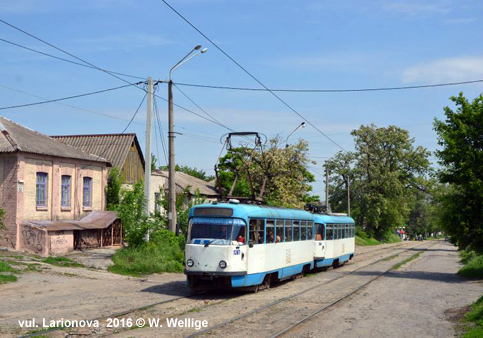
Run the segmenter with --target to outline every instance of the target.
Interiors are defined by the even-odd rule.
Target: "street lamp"
[[[289,134],[286,139],[286,148],[290,147],[289,146],[288,141],[289,137],[293,134],[298,130],[301,128],[304,128],[306,123],[304,122],[303,122]]]
[[[172,84],[173,86],[172,77],[172,72],[176,69],[196,56],[206,52],[208,48],[201,49],[202,45],[197,45],[183,58],[170,69],[168,83],[168,102],[169,124],[169,130],[168,134],[169,142],[169,164],[168,187],[168,197],[169,201],[168,214],[168,227],[171,232],[176,232],[177,217],[176,212],[176,202],[175,179],[175,164],[174,141],[174,126],[173,105]]]

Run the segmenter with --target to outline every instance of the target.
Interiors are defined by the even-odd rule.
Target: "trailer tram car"
[[[301,210],[277,208],[243,204],[232,200],[228,203],[216,203],[199,205],[191,208],[189,215],[189,225],[185,256],[186,260],[185,272],[190,287],[195,289],[207,287],[241,288],[250,287],[256,291],[259,287],[268,288],[271,282],[293,278],[319,267],[341,264],[353,257],[354,253],[354,233],[353,229],[354,221],[349,217],[317,215]]]

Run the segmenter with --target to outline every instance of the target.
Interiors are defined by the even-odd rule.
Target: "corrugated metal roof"
[[[16,123],[4,117],[0,117],[0,152],[24,152],[61,157],[79,159],[96,162],[110,163],[104,157],[92,154],[62,143],[55,140],[48,136]]]
[[[218,196],[218,192],[213,184],[187,174],[178,171],[175,175],[176,192],[179,193],[183,192],[186,187],[190,186],[190,192],[193,196],[198,188],[201,195],[213,197]],[[165,189],[168,189],[168,181],[169,173],[170,172],[166,171],[157,170],[152,172],[152,175],[161,176],[166,178],[166,182],[164,186]]]
[[[72,220],[48,221],[28,220],[23,220],[22,224],[28,225],[32,225],[50,231],[73,230],[98,229],[102,229],[106,228],[114,222],[118,218],[116,212],[110,211],[93,211],[80,220],[76,221]]]
[[[89,153],[100,155],[108,159],[114,167],[122,168],[125,162],[131,146],[134,143],[138,150],[143,166],[145,166],[143,154],[136,136],[133,132],[128,134],[108,134],[86,135],[76,135],[50,136],[58,141],[82,150]]]

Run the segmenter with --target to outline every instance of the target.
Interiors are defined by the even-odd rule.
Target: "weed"
[[[400,268],[401,266],[406,264],[411,261],[416,259],[420,256],[421,252],[418,253],[404,260],[403,261],[396,264],[390,269],[392,270],[396,270]]]
[[[77,262],[69,258],[63,257],[55,257],[51,256],[42,260],[42,262],[57,266],[66,267],[84,267],[84,265]]]

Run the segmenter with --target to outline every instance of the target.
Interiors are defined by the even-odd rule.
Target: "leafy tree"
[[[120,169],[115,167],[110,170],[108,179],[108,183],[106,191],[107,206],[107,210],[116,210],[120,203],[120,194],[123,180],[120,176]]]
[[[249,167],[256,198],[264,186],[263,200],[266,204],[287,207],[303,207],[305,200],[310,200],[309,193],[312,188],[309,183],[314,182],[314,176],[308,171],[307,167],[310,162],[307,156],[308,148],[308,143],[301,139],[297,144],[282,148],[283,142],[278,136],[269,141],[268,146],[263,146],[262,150],[256,149]],[[242,146],[230,150],[220,161],[219,167],[221,184],[226,194],[229,194],[232,184],[237,177],[236,182],[232,195],[239,197],[252,197],[246,164],[250,159],[253,149],[246,146]]]
[[[155,171],[157,167],[157,159],[155,155],[153,154],[151,154],[151,171]]]
[[[438,135],[438,144],[443,148],[435,153],[439,158],[441,167],[439,175],[441,182],[449,185],[450,189],[441,197],[441,201],[443,213],[442,218],[443,225],[447,233],[463,248],[471,246],[478,251],[483,252],[483,121],[483,94],[469,102],[461,93],[456,97],[450,97],[456,107],[455,111],[449,107],[443,108],[446,116],[445,121],[435,119],[434,128]]]
[[[350,181],[351,199],[351,214],[369,235],[381,240],[386,239],[395,227],[404,225],[409,215],[417,191],[425,191],[425,176],[429,171],[428,151],[422,147],[414,147],[414,139],[409,137],[408,131],[394,126],[379,128],[373,125],[363,126],[352,132],[355,142],[355,152],[339,153],[326,164],[331,170],[330,184],[332,188],[331,201],[335,211],[347,210],[347,182]]]
[[[196,189],[195,194],[191,199],[189,198],[190,194],[190,186],[187,186],[182,192],[177,194],[176,199],[176,205],[177,221],[181,234],[186,235],[188,227],[188,216],[190,208],[195,205],[204,203],[206,199],[200,195],[199,189]],[[166,197],[163,189],[159,189],[162,197],[159,202],[164,210],[168,210],[169,206],[169,201]],[[168,219],[166,213],[162,213],[154,216],[161,219],[164,224],[168,224]]]

